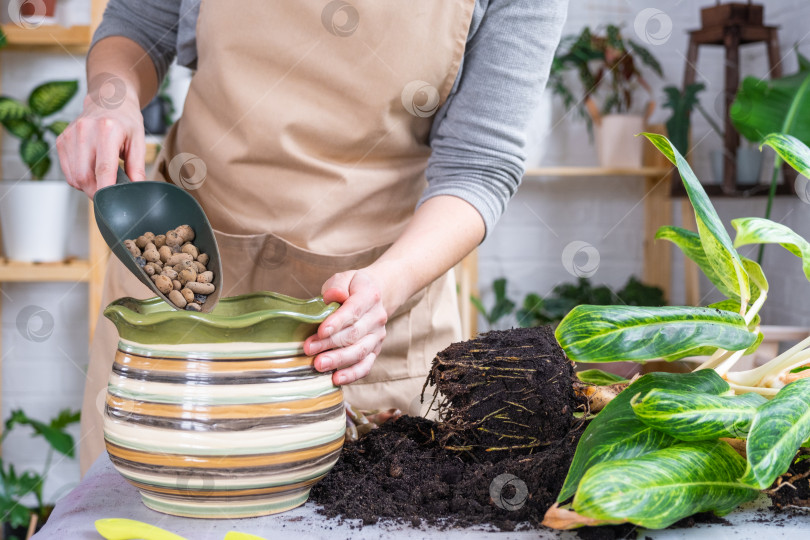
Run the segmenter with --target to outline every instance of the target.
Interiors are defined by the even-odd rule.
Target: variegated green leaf
[[[756,499],[759,491],[737,480],[745,469],[745,460],[726,443],[714,440],[713,442],[683,442],[636,458],[605,462],[591,468],[584,476],[573,502],[573,509],[581,515],[601,520],[624,520],[646,528],[656,529],[665,528],[683,518],[699,512],[712,511],[720,515],[726,514],[741,504]]]
[[[66,129],[70,122],[62,121],[56,121],[47,126],[47,129],[53,133],[58,136]]]
[[[642,376],[616,397],[592,420],[581,437],[565,481],[557,500],[561,503],[573,496],[583,476],[592,466],[605,461],[634,458],[676,443],[675,439],[642,423],[635,415],[630,405],[630,400],[634,395],[656,388],[701,392],[719,395],[729,390],[729,385],[714,370],[702,370],[687,374],[653,373]]]
[[[764,290],[766,293],[769,289],[769,285],[762,269],[758,263],[750,259],[743,257],[741,257],[742,264],[749,278],[751,293],[751,299],[754,300],[759,296],[760,290]]]
[[[709,309],[714,309],[736,313],[740,313],[740,304],[739,300],[733,299],[727,299],[722,301],[710,304],[706,306]],[[757,313],[748,326],[749,330],[753,331],[761,322],[760,316]]]
[[[663,226],[658,229],[655,238],[668,240],[676,245],[690,259],[695,262],[700,269],[706,276],[724,296],[735,298],[739,298],[739,291],[737,287],[728,287],[724,280],[720,279],[706,256],[701,243],[699,235],[695,232],[675,226]]]
[[[748,466],[741,481],[761,489],[767,488],[782,474],[786,472],[801,445],[810,435],[810,378],[796,380],[782,388],[774,398],[759,408],[750,429],[746,447]]]
[[[13,119],[23,119],[28,113],[28,108],[22,103],[12,98],[0,96],[0,121],[6,122],[5,121]]]
[[[748,279],[739,256],[730,239],[706,192],[687,162],[667,138],[659,134],[643,133],[678,169],[688,196],[694,210],[699,235],[703,250],[718,279],[722,280],[729,290],[738,290],[744,304],[748,302],[749,290]]]
[[[558,342],[572,361],[583,362],[642,361],[661,358],[672,359],[682,353],[699,347],[710,346],[723,348],[727,350],[744,350],[754,343],[755,337],[749,330],[740,314],[705,308],[683,307],[598,306],[581,305],[574,308],[561,322],[554,333]]]
[[[32,136],[37,129],[35,125],[24,118],[19,119],[10,119],[2,122],[3,126],[13,135],[21,139],[26,139]]]
[[[618,375],[597,369],[588,369],[576,373],[577,378],[584,383],[599,386],[627,383],[627,379]]]
[[[44,178],[47,174],[51,168],[52,162],[50,157],[46,155],[46,156],[34,164],[30,165],[29,168],[33,180],[40,180]]]
[[[35,88],[29,96],[29,106],[31,110],[40,116],[45,117],[55,113],[60,110],[71,100],[78,90],[78,80],[67,80],[65,81],[54,81],[45,83]]]
[[[719,278],[706,256],[698,234],[689,230],[674,226],[663,226],[658,229],[655,238],[667,240],[678,246],[685,255],[697,264],[700,269],[722,294],[730,298],[739,298],[739,290],[728,288],[724,281]],[[768,290],[768,283],[761,268],[756,262],[741,256],[742,265],[749,277],[750,296],[753,300],[758,297],[761,289]]]
[[[20,155],[23,162],[30,167],[46,157],[49,152],[49,145],[43,140],[34,138],[23,140],[20,146]]]
[[[772,147],[782,159],[798,172],[806,177],[810,178],[810,148],[794,136],[782,133],[771,133],[764,138],[761,145],[766,145]]]
[[[810,280],[810,243],[801,236],[788,227],[764,218],[749,217],[732,220],[732,224],[736,230],[735,247],[752,244],[778,244],[801,259],[804,273],[808,280]]]
[[[723,437],[744,438],[747,434],[758,407],[767,401],[762,396],[752,393],[736,396],[720,396],[690,391],[682,391],[654,389],[644,393],[639,393],[632,398],[631,405],[637,417],[645,424],[680,440],[689,441],[702,441],[715,440]]]

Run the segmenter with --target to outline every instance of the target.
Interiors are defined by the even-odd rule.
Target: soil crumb
[[[789,510],[796,507],[810,508],[810,449],[803,448],[785,475],[779,477],[768,493],[772,501],[771,510]]]
[[[443,527],[465,527],[485,523],[503,530],[513,530],[522,523],[537,528],[560,490],[584,426],[573,414],[585,407],[572,391],[573,367],[555,341],[551,327],[489,332],[474,340],[454,344],[437,355],[428,382],[437,390],[439,422],[406,416],[381,426],[355,443],[347,444],[335,468],[312,490],[311,499],[322,505],[321,514],[359,520],[370,525],[384,518],[418,527],[423,523]]]

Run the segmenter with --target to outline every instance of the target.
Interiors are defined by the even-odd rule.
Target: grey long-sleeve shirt
[[[569,0],[476,0],[462,65],[447,102],[436,112],[430,135],[431,154],[426,171],[428,186],[418,204],[436,195],[451,195],[467,201],[480,213],[489,232],[503,213],[510,198],[515,194],[524,173],[524,166],[527,123],[545,88],[552,58],[559,41]],[[180,65],[195,68],[197,58],[195,32],[200,0],[109,0],[102,22],[94,36],[93,45],[105,37],[122,36],[132,39],[147,51],[155,65],[159,78],[163,78],[175,56]]]

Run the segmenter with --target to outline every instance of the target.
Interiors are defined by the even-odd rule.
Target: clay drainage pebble
[[[215,291],[213,272],[207,269],[209,256],[201,252],[192,242],[196,236],[190,225],[182,225],[159,236],[149,231],[137,238],[124,240],[124,244],[133,256],[136,262],[151,278],[160,292],[166,296],[175,307],[191,311],[200,311],[208,296]]]

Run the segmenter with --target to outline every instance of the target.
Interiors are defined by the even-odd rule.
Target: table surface
[[[126,518],[141,521],[160,527],[191,540],[222,540],[228,531],[244,532],[275,540],[343,539],[426,538],[459,539],[463,538],[522,539],[577,538],[572,532],[558,533],[548,530],[536,530],[504,532],[481,528],[441,530],[424,526],[417,528],[406,525],[384,522],[360,528],[358,521],[327,519],[317,513],[318,506],[311,502],[285,513],[257,518],[226,520],[210,520],[183,518],[162,514],[148,509],[141,503],[139,492],[117,473],[105,453],[98,459],[78,486],[57,503],[53,513],[43,529],[32,538],[36,540],[56,539],[85,540],[99,540],[103,538],[95,531],[94,520],[105,518]],[[768,499],[764,497],[730,514],[725,518],[733,525],[706,524],[687,529],[669,529],[661,531],[640,531],[639,538],[647,537],[662,540],[710,538],[714,540],[729,539],[769,540],[773,538],[807,539],[810,534],[810,510],[797,512],[790,516],[775,514],[767,509]]]

